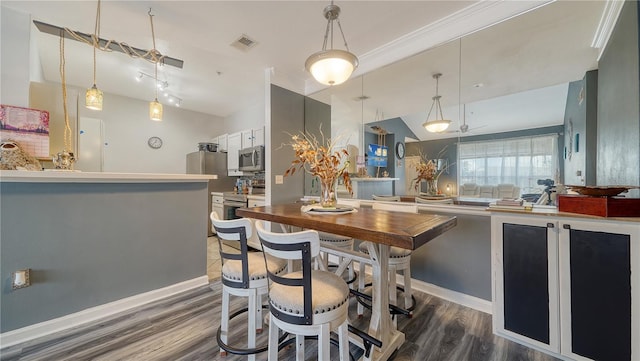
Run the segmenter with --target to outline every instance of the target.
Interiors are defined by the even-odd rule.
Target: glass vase
[[[433,178],[435,179],[427,179],[426,181],[427,189],[426,187],[426,192],[428,196],[437,196],[438,194],[438,192],[437,179]]]
[[[336,190],[336,185],[337,183],[335,179],[325,179],[319,178],[320,188],[320,203],[322,207],[328,208],[332,207],[336,207],[337,203]]]

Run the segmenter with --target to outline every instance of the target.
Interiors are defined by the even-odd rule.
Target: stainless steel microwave
[[[265,167],[264,146],[260,145],[254,147],[242,149],[239,152],[239,171],[250,171],[255,172],[260,171],[264,171]]]

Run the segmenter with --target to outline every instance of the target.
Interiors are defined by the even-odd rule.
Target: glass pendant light
[[[326,6],[323,11],[324,16],[328,21],[325,33],[323,46],[322,50],[311,55],[305,62],[305,67],[319,83],[326,85],[337,85],[347,81],[358,65],[358,59],[353,53],[349,52],[348,46],[338,18],[340,13],[340,7],[334,5],[332,0],[330,5]],[[338,24],[346,49],[347,50],[333,49],[333,23],[335,20]],[[326,49],[330,31],[331,35],[330,50]]]
[[[97,88],[96,83],[96,47],[100,47],[99,40],[100,18],[100,4],[102,3],[98,0],[95,28],[94,33],[92,37],[93,47],[93,86],[86,91],[85,100],[85,106],[89,109],[101,111],[103,107],[103,92]]]
[[[438,93],[439,79],[442,75],[441,73],[437,73],[432,76],[436,81],[436,95],[432,98],[433,102],[427,116],[427,121],[423,123],[423,127],[429,132],[438,133],[445,131],[449,126],[451,124],[451,120],[445,120],[443,116],[440,101],[441,96]],[[434,109],[435,106],[435,120],[429,121],[430,114]],[[438,115],[441,117],[438,119]]]

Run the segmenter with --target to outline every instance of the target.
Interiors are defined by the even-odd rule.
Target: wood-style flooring
[[[219,281],[214,281],[210,285],[189,291],[89,325],[79,327],[2,350],[0,360],[167,360],[216,360],[225,361],[245,360],[245,357],[231,355],[220,357],[215,335],[219,325],[221,296],[221,286]],[[405,332],[407,340],[393,359],[397,361],[414,360],[505,360],[555,360],[551,357],[494,335],[491,330],[491,316],[423,293],[416,293],[417,305],[413,318],[399,317],[399,328]],[[246,318],[240,316],[231,323],[230,329],[237,331],[229,338],[237,346],[242,346],[247,338],[243,335]],[[358,320],[355,314],[355,300],[351,300],[350,316],[352,323],[364,329],[366,318]],[[315,360],[315,341],[308,341],[306,347],[309,360]],[[295,360],[292,349],[280,351],[280,360]],[[232,297],[232,310],[242,308],[245,300]],[[258,342],[265,341],[268,333],[266,328]],[[266,360],[266,354],[259,354],[256,360]]]

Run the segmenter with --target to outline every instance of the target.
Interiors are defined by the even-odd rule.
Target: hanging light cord
[[[98,0],[96,15],[96,19],[94,33],[91,38],[92,38],[93,52],[93,83],[95,87],[96,81],[96,48],[99,48],[100,28],[100,20],[101,4],[101,0]]]
[[[68,111],[67,106],[67,92],[65,70],[64,40],[63,33],[60,36],[60,70],[62,89],[63,105],[63,109],[65,125],[63,136],[65,150],[72,153],[71,142],[71,129],[69,121]]]
[[[160,53],[156,51],[155,35],[153,23],[153,16],[151,12],[151,8],[150,8],[148,13],[150,20],[151,29],[152,35],[153,49],[150,50],[152,58],[155,59],[154,75],[155,83],[155,101],[157,101],[158,95],[157,77],[157,73],[158,63],[159,59],[156,59],[156,55]]]

